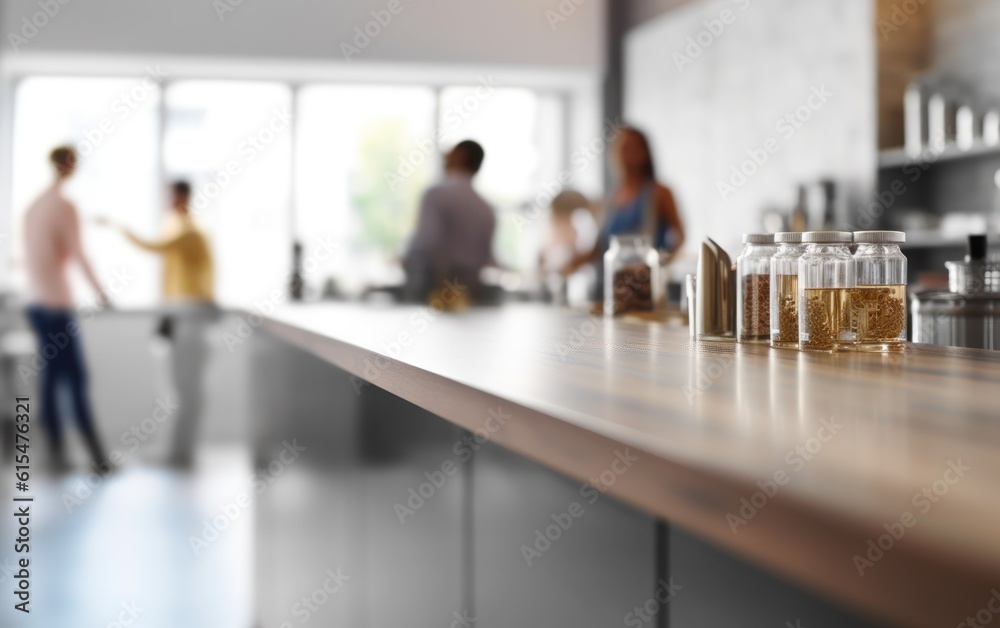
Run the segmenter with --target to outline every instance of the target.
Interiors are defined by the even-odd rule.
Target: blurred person
[[[444,181],[426,191],[421,202],[416,229],[404,257],[403,263],[407,278],[406,292],[408,300],[425,301],[436,291],[453,282],[469,290],[467,294],[457,295],[462,299],[481,300],[485,297],[479,274],[483,268],[493,264],[492,243],[496,222],[494,210],[473,188],[472,181],[484,162],[485,152],[481,145],[471,139],[460,142],[444,157]]]
[[[174,466],[186,468],[192,465],[197,428],[203,404],[203,376],[209,353],[207,334],[209,327],[218,317],[214,296],[214,275],[212,254],[207,237],[195,223],[190,214],[191,186],[187,181],[176,181],[171,186],[171,209],[162,237],[152,241],[143,239],[125,227],[119,227],[126,237],[139,248],[160,255],[163,259],[162,290],[167,313],[161,321],[157,333],[171,343],[171,370],[174,389],[179,398],[175,435],[169,462]]]
[[[684,244],[685,234],[674,196],[671,190],[657,181],[654,160],[648,140],[644,134],[636,128],[626,126],[621,129],[614,147],[614,163],[618,178],[617,187],[609,199],[604,226],[597,244],[589,251],[575,257],[563,269],[564,274],[570,274],[587,263],[600,262],[609,245],[611,236],[635,234],[646,236],[661,253],[662,263],[669,263]]]
[[[51,152],[49,159],[54,171],[54,182],[28,209],[24,219],[24,239],[25,261],[29,285],[28,305],[26,315],[37,338],[39,355],[43,358],[39,376],[39,416],[51,447],[53,468],[59,472],[68,469],[63,436],[63,417],[58,404],[59,390],[65,390],[69,393],[73,414],[95,466],[100,468],[107,465],[102,445],[95,429],[87,387],[87,369],[79,336],[80,328],[75,316],[68,271],[72,261],[79,265],[102,305],[107,306],[109,301],[95,274],[82,247],[80,222],[76,206],[64,196],[64,185],[77,169],[77,155],[71,147],[58,147]]]
[[[549,219],[543,227],[538,260],[539,273],[548,296],[560,303],[565,301],[565,279],[560,271],[578,255],[590,251],[593,246],[594,235],[598,228],[593,213],[591,201],[579,192],[572,190],[562,190],[551,202]]]

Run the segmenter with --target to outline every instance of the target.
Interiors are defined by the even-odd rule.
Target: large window
[[[299,119],[296,165],[297,234],[306,255],[313,258],[306,281],[314,285],[333,276],[340,290],[354,294],[366,285],[399,282],[398,260],[412,230],[421,193],[435,173],[438,160],[434,138],[435,93],[432,89],[414,87],[314,86],[301,89],[299,100]],[[321,237],[338,245],[337,255],[312,255]]]
[[[100,280],[107,286],[117,276],[115,301],[122,304],[150,304],[158,291],[157,260],[129,245],[117,232],[94,225],[100,215],[144,231],[154,228],[158,221],[161,198],[157,168],[157,107],[161,92],[155,82],[127,79],[35,77],[22,80],[15,94],[12,201],[13,205],[11,249],[15,286],[23,291],[25,283],[21,232],[25,210],[54,180],[47,154],[57,145],[74,145],[81,157],[76,175],[68,182],[66,192],[80,211],[85,248]],[[72,279],[78,300],[94,296],[78,272]]]
[[[302,243],[308,283],[313,294],[331,283],[339,293],[356,294],[368,286],[397,283],[403,278],[398,262],[413,229],[421,194],[441,176],[441,152],[468,137],[485,146],[488,155],[476,186],[499,213],[495,252],[502,266],[532,270],[537,250],[538,219],[519,220],[543,190],[551,190],[565,164],[565,104],[560,94],[496,85],[488,78],[476,85],[436,87],[344,84],[291,86],[272,82],[74,78],[36,78],[23,79],[17,90],[14,147],[13,229],[19,234],[22,214],[52,178],[45,156],[57,144],[68,143],[80,147],[81,168],[67,191],[85,218],[85,245],[102,277],[123,269],[136,280],[115,300],[123,304],[153,304],[159,299],[158,260],[133,248],[114,231],[93,226],[92,218],[103,214],[150,238],[159,233],[167,209],[166,182],[186,178],[194,184],[193,211],[209,235],[215,253],[218,296],[223,303],[251,303],[286,285],[294,241]],[[20,238],[14,238],[14,273],[23,286]]]
[[[194,183],[193,212],[209,233],[215,259],[217,297],[224,303],[247,303],[266,298],[276,288],[285,288],[291,265],[290,183],[293,118],[290,88],[281,84],[204,81],[184,81],[170,84],[165,95],[164,169],[167,179],[188,178]]]
[[[477,187],[498,211],[497,235],[494,247],[500,265],[520,270],[532,268],[537,255],[539,226],[537,220],[523,221],[523,215],[536,216],[539,212],[523,211],[547,185],[557,185],[558,175],[563,166],[563,115],[561,99],[555,96],[542,96],[530,90],[511,88],[497,88],[485,82],[476,86],[445,88],[441,93],[439,122],[445,150],[455,143],[467,138],[476,140],[486,148],[487,156],[477,180]]]

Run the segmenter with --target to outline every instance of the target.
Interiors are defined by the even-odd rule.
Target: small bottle
[[[609,248],[604,257],[605,284],[604,289],[604,314],[608,316],[634,312],[653,312],[659,310],[663,301],[664,286],[660,278],[661,271],[659,253],[651,244],[649,238],[638,235],[611,236]]]
[[[855,337],[855,349],[861,351],[883,352],[903,349],[905,345],[907,320],[906,305],[907,259],[900,249],[899,244],[905,242],[905,233],[897,231],[860,231],[853,234],[858,247],[854,257],[856,276],[855,286],[849,292],[850,315],[852,332]]]
[[[854,287],[856,281],[854,260],[850,250],[853,239],[853,233],[837,231],[816,231],[803,234],[802,239],[805,249],[799,260],[799,349],[813,351],[831,351],[848,348],[854,343],[849,317],[848,290]]]
[[[744,343],[767,343],[770,337],[770,269],[771,259],[777,250],[772,234],[744,234],[742,240],[745,246],[737,260],[737,341]]]
[[[939,155],[949,146],[954,144],[956,139],[956,106],[941,93],[933,93],[928,102],[928,133],[929,148],[935,155]]]
[[[798,261],[804,251],[801,232],[784,232],[775,234],[774,240],[779,249],[771,259],[770,272],[770,304],[771,346],[777,348],[797,348],[799,340],[798,277]]]
[[[293,255],[292,270],[289,279],[289,290],[291,301],[302,301],[304,296],[304,280],[302,270],[302,254],[303,250],[301,242],[296,241],[293,245]]]
[[[984,146],[995,147],[1000,145],[1000,109],[991,109],[984,114],[982,124],[982,134]]]
[[[789,231],[805,231],[808,224],[808,215],[807,211],[808,203],[808,188],[804,185],[799,185],[796,204],[789,218]]]
[[[906,154],[910,157],[917,158],[922,154],[928,143],[928,89],[918,82],[913,82],[906,89],[904,97],[904,141]]]

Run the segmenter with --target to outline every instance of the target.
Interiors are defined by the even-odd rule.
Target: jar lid
[[[745,233],[742,237],[742,242],[745,244],[771,244],[774,242],[774,238],[773,234],[749,233]]]
[[[650,236],[640,233],[620,233],[609,236],[611,240],[626,241],[636,240],[637,239],[648,240]]]
[[[802,234],[802,243],[852,243],[854,239],[852,232],[838,231],[813,231]]]
[[[774,235],[774,243],[788,243],[797,244],[802,242],[803,232],[780,232],[775,234]]]
[[[856,231],[854,235],[855,242],[862,243],[872,243],[876,244],[887,243],[905,243],[906,240],[905,233],[900,231]]]
[[[645,246],[651,246],[651,239],[649,236],[639,233],[624,233],[610,236],[610,242],[622,245]]]

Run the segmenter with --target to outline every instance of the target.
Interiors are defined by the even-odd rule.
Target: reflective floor
[[[28,617],[13,609],[12,592],[17,565],[13,546],[5,541],[15,537],[14,516],[5,516],[0,524],[0,590],[4,591],[0,612],[0,625],[71,628],[80,627],[131,626],[138,628],[215,627],[251,627],[253,568],[252,559],[253,519],[251,509],[243,510],[205,547],[192,548],[191,537],[205,534],[205,525],[223,512],[219,505],[228,504],[247,489],[251,466],[250,452],[237,448],[200,451],[198,469],[192,473],[140,465],[127,467],[91,489],[83,472],[56,479],[40,477],[32,481],[31,560],[31,612]],[[1,494],[5,512],[12,512],[10,488],[5,485]]]

